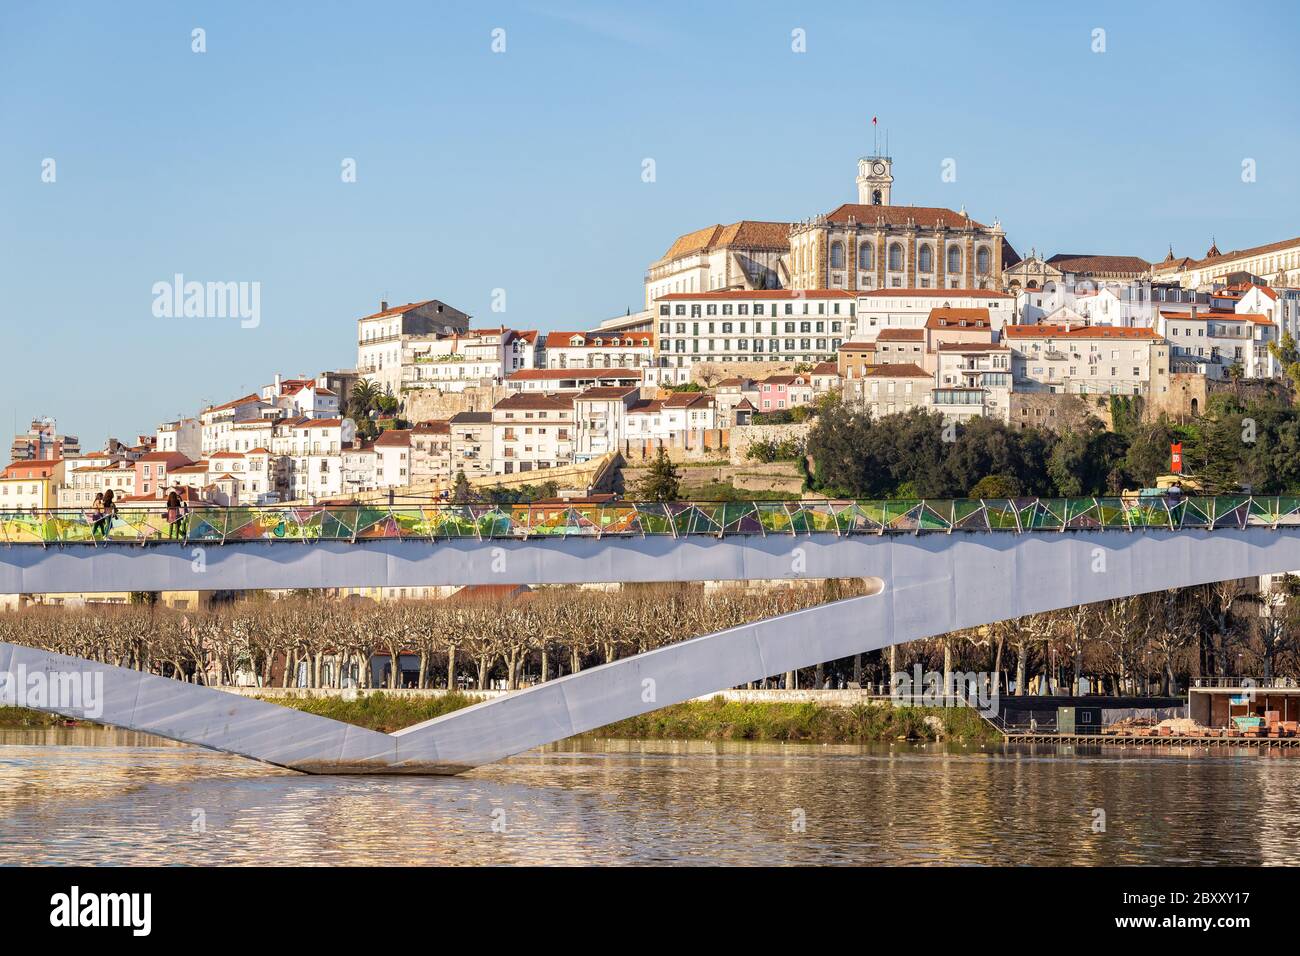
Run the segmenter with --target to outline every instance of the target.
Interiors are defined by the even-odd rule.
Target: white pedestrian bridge
[[[21,646],[0,643],[0,674],[45,675],[51,687],[68,675],[103,675],[102,722],[316,773],[455,773],[719,689],[899,643],[1030,614],[1141,593],[1300,569],[1300,498],[1229,496],[1205,498],[843,502],[460,506],[393,508],[233,509],[190,515],[188,528],[172,530],[154,514],[120,515],[116,526],[88,537],[69,514],[22,515],[24,525],[0,515],[0,592],[230,589],[851,578],[866,579],[870,593],[713,633],[552,680],[388,735],[222,691]],[[38,709],[82,717],[80,710],[55,701]]]

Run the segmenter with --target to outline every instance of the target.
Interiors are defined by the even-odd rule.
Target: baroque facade
[[[893,288],[1000,289],[1003,270],[1018,259],[998,221],[990,226],[975,221],[965,212],[941,207],[892,206],[892,159],[874,155],[860,160],[858,181],[859,203],[845,203],[831,212],[793,225],[790,234],[790,272],[794,289],[840,289],[853,291]]]

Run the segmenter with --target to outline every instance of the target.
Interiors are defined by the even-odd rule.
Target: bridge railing
[[[1210,497],[1182,496],[1138,499],[1115,497],[980,499],[830,500],[735,502],[677,501],[668,503],[623,501],[599,504],[431,504],[391,507],[380,504],[285,506],[196,507],[175,523],[169,522],[163,507],[121,506],[112,518],[99,518],[83,509],[4,511],[0,502],[0,544],[15,545],[194,543],[229,543],[251,541],[361,541],[377,539],[514,539],[543,537],[792,535],[822,533],[839,535],[948,533],[968,531],[1024,533],[1081,530],[1123,531],[1240,528],[1259,526],[1300,525],[1300,497],[1235,495]]]

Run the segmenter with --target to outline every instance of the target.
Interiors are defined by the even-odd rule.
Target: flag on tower
[[[873,116],[872,122],[873,126],[877,125],[877,117]]]

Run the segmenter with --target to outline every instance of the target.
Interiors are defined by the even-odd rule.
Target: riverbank
[[[0,728],[34,728],[56,726],[64,723],[67,719],[60,716],[17,707],[5,706],[0,706]]]
[[[1000,741],[1001,735],[969,708],[895,707],[885,703],[830,706],[808,701],[785,703],[730,701],[719,698],[677,704],[600,728],[582,736],[601,738],[778,741],[802,741],[828,743],[861,743],[902,739],[923,740]],[[274,703],[387,733],[439,717],[480,701],[460,693],[431,697],[405,698],[382,694],[362,694],[353,699],[274,697]],[[63,718],[18,708],[0,708],[0,727],[39,727],[60,724]]]

